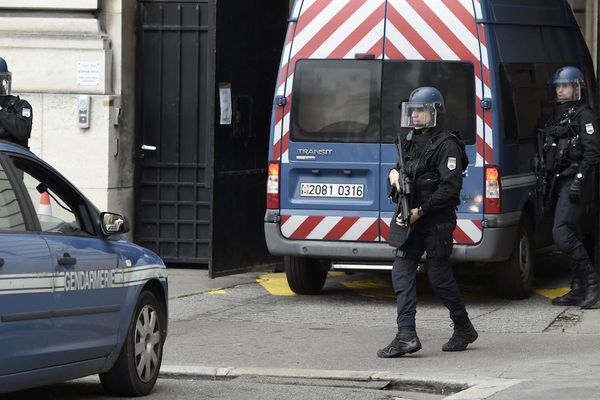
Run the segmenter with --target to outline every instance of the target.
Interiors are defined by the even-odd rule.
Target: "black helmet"
[[[6,61],[0,56],[0,96],[7,96],[11,94],[11,74],[8,68]]]
[[[572,66],[564,66],[555,71],[551,84],[552,92],[551,90],[553,100],[560,103],[574,101],[578,101],[582,100],[584,90],[586,86],[585,82],[584,75],[579,68]]]
[[[402,103],[401,127],[419,128],[435,127],[439,116],[437,115],[445,112],[445,106],[444,99],[439,90],[433,87],[426,86],[417,88],[410,94],[408,101]]]

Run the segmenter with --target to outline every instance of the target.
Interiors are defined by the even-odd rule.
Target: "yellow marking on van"
[[[395,295],[393,289],[389,283],[384,281],[378,280],[349,280],[345,281],[341,281],[341,284],[350,289],[356,292],[360,295],[364,297],[385,298],[395,298]]]
[[[571,290],[570,289],[569,287],[563,287],[563,288],[541,289],[534,289],[534,292],[540,295],[550,299],[553,299],[560,296],[564,295]]]
[[[226,294],[226,291],[222,289],[214,289],[216,290],[212,290],[208,292],[207,293],[207,294],[214,295],[221,295]]]
[[[295,296],[296,294],[292,292],[288,285],[287,280],[285,273],[268,273],[270,274],[261,275],[255,280],[268,291],[271,295],[278,296]]]

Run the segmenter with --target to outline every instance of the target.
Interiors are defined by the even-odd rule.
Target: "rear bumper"
[[[359,260],[390,261],[394,259],[394,249],[385,243],[302,240],[292,240],[284,238],[281,233],[278,223],[264,222],[266,244],[271,254],[279,256],[297,256],[343,260]],[[454,244],[452,259],[457,262],[494,262],[507,260],[511,254],[518,226],[506,226],[508,227],[484,228],[481,242],[474,245],[468,245]]]

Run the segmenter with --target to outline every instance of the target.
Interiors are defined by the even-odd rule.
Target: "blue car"
[[[102,213],[56,170],[24,148],[0,140],[0,393],[12,391],[98,374],[106,392],[116,395],[144,395],[151,391],[158,377],[167,330],[167,313],[168,285],[165,265],[156,254],[126,240],[123,235],[129,228],[127,219],[115,213]]]

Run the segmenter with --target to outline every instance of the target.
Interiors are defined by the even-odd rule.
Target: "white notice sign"
[[[220,125],[231,125],[232,121],[232,110],[231,87],[231,83],[220,83],[219,86],[220,115]]]
[[[77,80],[79,86],[98,86],[100,83],[100,64],[97,62],[89,62],[79,61],[77,64]]]

